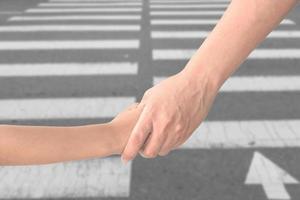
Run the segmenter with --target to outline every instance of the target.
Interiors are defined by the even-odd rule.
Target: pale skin
[[[139,105],[142,111],[137,123],[133,129],[122,155],[122,159],[125,163],[130,160],[134,159],[138,153],[147,158],[153,158],[166,155],[172,150],[175,149],[185,142],[206,117],[222,84],[232,75],[255,47],[262,42],[271,31],[280,23],[293,7],[297,4],[298,0],[232,0],[229,5],[224,14],[216,26],[189,61],[183,70],[163,81],[146,91]]]
[[[111,122],[102,124],[75,126],[68,127],[48,126],[44,126],[0,125],[0,165],[4,166],[25,165],[37,165],[54,163],[66,161],[78,160],[103,157],[120,154],[124,148],[131,132],[142,110],[136,106],[139,104],[133,104],[115,117]]]

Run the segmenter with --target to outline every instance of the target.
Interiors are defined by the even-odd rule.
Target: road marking
[[[108,13],[115,12],[127,12],[125,13],[132,12],[141,12],[142,9],[140,8],[51,8],[47,9],[37,8],[35,9],[29,9],[24,12],[29,13],[77,13],[96,12],[104,12]]]
[[[274,31],[270,33],[267,37],[270,38],[300,38],[300,31]]]
[[[269,91],[300,91],[300,76],[256,76],[242,77],[238,76],[240,77],[231,77],[224,83],[220,89],[220,92],[248,92]],[[155,85],[166,79],[168,77],[154,77],[153,81],[153,85]]]
[[[118,157],[113,157],[109,158],[92,159],[77,161],[72,161],[54,164],[30,166],[11,166],[1,167],[0,174],[1,179],[0,190],[0,199],[9,199],[20,198],[24,199],[43,198],[88,198],[92,197],[96,198],[103,197],[128,197],[130,192],[131,162],[129,162],[127,166],[123,165]]]
[[[138,71],[138,63],[125,63],[119,62],[121,63],[39,63],[17,64],[0,64],[0,77],[17,77],[38,76],[71,76],[102,75],[136,75]]]
[[[16,11],[0,11],[0,15],[6,15],[17,14],[21,14],[24,12]]]
[[[127,20],[140,20],[141,18],[141,16],[137,15],[57,15],[55,16],[51,15],[49,16],[16,16],[12,17],[7,21],[62,21],[69,20],[67,21],[90,20],[116,20],[120,21]],[[118,27],[121,25],[117,25]]]
[[[115,2],[116,3],[41,3],[40,2],[39,7],[86,7],[109,6],[141,6],[142,4],[142,2],[132,2],[134,3],[128,2],[123,2],[119,3]]]
[[[141,0],[49,0],[49,2],[108,2],[106,1],[113,2],[141,2]]]
[[[172,19],[162,20],[160,19],[158,20],[154,19],[156,20],[151,20],[151,24],[154,25],[214,25],[218,23],[219,19],[183,19]],[[285,19],[279,24],[284,25],[293,25],[296,23],[289,19]]]
[[[168,39],[179,39],[196,38],[205,38],[209,35],[210,31],[152,31],[151,33],[151,37],[157,39],[161,38]]]
[[[206,15],[211,16],[222,16],[224,13],[224,11],[152,11],[151,10],[150,15],[155,16],[201,16]]]
[[[0,120],[5,120],[20,119],[24,120],[39,119],[66,119],[89,118],[108,118],[116,116],[120,112],[126,107],[131,104],[135,102],[135,97],[96,97],[94,98],[51,98],[29,99],[1,99],[0,102],[1,113],[0,114]]]
[[[176,20],[172,19],[170,20],[166,19],[168,20],[151,20],[151,24],[154,25],[213,25],[218,23],[219,19],[187,19],[179,20],[181,19]]]
[[[204,39],[205,38],[209,35],[210,31],[152,31],[151,33],[151,37],[157,39],[163,38],[164,39],[183,39],[196,38],[200,38]],[[266,37],[269,38],[300,38],[300,31],[273,31]]]
[[[232,149],[239,148],[237,149],[260,148],[273,148],[300,147],[300,120],[251,120],[249,121],[205,121],[196,129],[192,135],[180,148],[185,149]]]
[[[228,4],[191,4],[187,5],[183,4],[164,5],[160,4],[161,5],[150,5],[150,8],[161,9],[165,9],[182,8],[227,8],[228,6]]]
[[[222,3],[226,2],[228,3],[231,1],[227,0],[184,0],[186,1],[178,0],[151,0],[150,3],[161,3],[166,4],[181,3],[185,4],[188,3],[214,3],[212,2],[217,3]]]
[[[300,58],[300,49],[258,49],[260,50],[256,50],[251,53],[248,58],[250,59],[254,58],[255,59],[296,59]]]
[[[300,57],[300,49],[256,49],[252,52],[251,52],[247,59],[299,59]],[[155,60],[181,60],[190,59],[192,55],[196,52],[196,49],[154,49],[152,52],[154,61]]]
[[[140,26],[138,25],[75,25],[62,24],[58,25],[36,25],[16,26],[0,26],[0,32],[51,32],[58,32],[67,31],[76,32],[97,31],[140,31]]]
[[[299,181],[277,165],[273,162],[258,152],[254,152],[254,155],[252,160],[251,165],[246,178],[245,184],[252,185],[256,185],[260,184],[263,188],[266,195],[268,199],[273,199],[290,200],[291,198],[286,189],[284,184],[299,184]]]
[[[221,89],[221,91],[225,92],[229,92],[258,91],[300,91],[300,76],[252,76],[250,77],[233,77],[227,80],[224,84]]]
[[[55,41],[46,40],[48,41],[1,41],[0,44],[0,51],[19,50],[61,50],[66,49],[79,50],[102,49],[138,49],[139,47],[139,41],[137,40],[84,40],[80,41],[76,40],[62,40],[58,41],[54,40]]]

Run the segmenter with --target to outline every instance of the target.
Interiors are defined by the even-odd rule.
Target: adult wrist
[[[205,64],[198,62],[192,62],[190,61],[180,73],[181,74],[187,78],[196,88],[201,88],[204,82],[210,90],[217,92],[220,88],[226,79],[222,73],[216,69],[214,69],[207,64]]]

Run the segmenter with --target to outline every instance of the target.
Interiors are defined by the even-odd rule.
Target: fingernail
[[[143,158],[147,158],[148,157],[144,155],[143,152],[144,151],[140,151],[139,153],[141,157],[142,155]]]
[[[122,157],[121,156],[121,160],[124,165],[127,165],[128,161],[129,160],[127,160]]]
[[[140,154],[143,158],[147,158],[141,151]]]

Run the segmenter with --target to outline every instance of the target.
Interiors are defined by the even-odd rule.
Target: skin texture
[[[185,142],[206,117],[213,103],[217,93],[222,85],[247,57],[250,53],[280,22],[296,4],[297,0],[232,0],[224,14],[213,30],[189,61],[183,70],[177,74],[165,80],[146,91],[139,105],[142,111],[137,123],[132,132],[125,148],[122,154],[122,159],[125,163],[130,160],[134,159],[138,153],[147,158],[153,158],[159,155],[162,156],[167,155],[171,150],[176,148]]]
[[[0,125],[0,165],[33,165],[54,163],[58,162],[85,159],[99,157],[104,157],[116,154],[121,154],[125,146],[131,132],[140,114],[141,109],[137,108],[137,104],[133,104],[115,117],[111,122],[104,124],[89,125],[65,127],[43,126],[26,126],[4,125]]]

